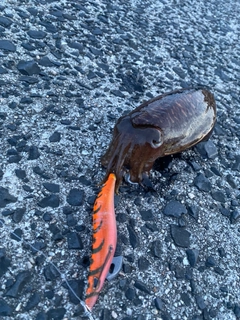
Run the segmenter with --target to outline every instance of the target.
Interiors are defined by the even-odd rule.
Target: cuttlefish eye
[[[150,129],[149,130],[149,137],[148,135],[149,140],[148,140],[151,146],[151,147],[155,149],[160,147],[162,145],[163,141],[161,132],[158,129],[152,128]]]

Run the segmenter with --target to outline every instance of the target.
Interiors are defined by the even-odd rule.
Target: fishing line
[[[42,251],[41,250],[36,248],[26,240],[17,235],[15,232],[10,230],[10,228],[5,225],[5,221],[2,219],[0,219],[0,227],[3,227],[5,230],[6,231],[13,235],[21,242],[26,244],[34,251],[42,254],[46,260],[50,263],[61,276],[61,278],[66,284],[69,289],[83,307],[84,309],[84,315],[86,315],[90,320],[94,320],[94,319],[91,313],[86,305],[83,300],[81,300],[69,283],[64,274],[62,274],[58,267],[51,261],[49,260],[47,255]]]

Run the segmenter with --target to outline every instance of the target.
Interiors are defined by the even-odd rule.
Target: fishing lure
[[[121,117],[117,122],[114,128],[113,137],[109,147],[101,160],[103,166],[107,168],[105,178],[103,182],[107,179],[110,172],[113,172],[116,176],[116,180],[115,191],[117,192],[125,172],[129,172],[131,182],[141,183],[143,173],[148,174],[157,158],[180,152],[195,145],[210,135],[214,126],[216,119],[216,106],[213,94],[205,89],[180,89],[162,95],[145,102],[127,115]]]
[[[85,303],[90,311],[91,311],[95,303],[102,288],[109,271],[115,252],[117,240],[117,234],[116,221],[114,209],[114,193],[116,180],[116,176],[112,173],[110,173],[107,180],[101,189],[95,201],[93,211],[93,238],[91,262],[88,279],[88,287],[87,287]]]

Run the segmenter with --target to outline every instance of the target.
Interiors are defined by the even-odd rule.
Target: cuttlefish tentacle
[[[106,157],[103,157],[101,161],[103,165],[107,167],[107,169],[108,173],[111,169],[111,172],[115,174],[117,182],[116,183],[116,189],[120,188],[118,183],[122,180],[122,179],[124,172],[124,166],[125,158],[126,160],[128,154],[131,154],[131,151],[132,147],[128,136],[123,134],[118,134],[117,139],[122,142],[117,149],[113,149],[114,145],[112,143],[111,145],[105,156]],[[108,176],[105,176],[104,180],[101,182],[104,183],[108,178]],[[109,161],[106,166],[107,159],[108,159],[111,154],[111,156]]]

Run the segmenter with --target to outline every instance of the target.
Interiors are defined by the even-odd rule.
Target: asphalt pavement
[[[0,9],[0,319],[13,320],[108,319],[133,320],[233,320],[240,319],[240,135],[240,2],[236,0],[186,0],[105,1],[37,0],[1,0]],[[180,88],[200,86],[208,88],[214,95],[217,106],[217,122],[210,139],[176,156],[158,160],[147,181],[148,188],[132,185],[124,181],[115,200],[118,234],[118,246],[116,254],[123,256],[123,266],[117,277],[105,284],[91,315],[85,314],[83,304],[91,252],[91,219],[93,204],[105,173],[99,161],[110,143],[113,128],[118,118],[152,97]]]

